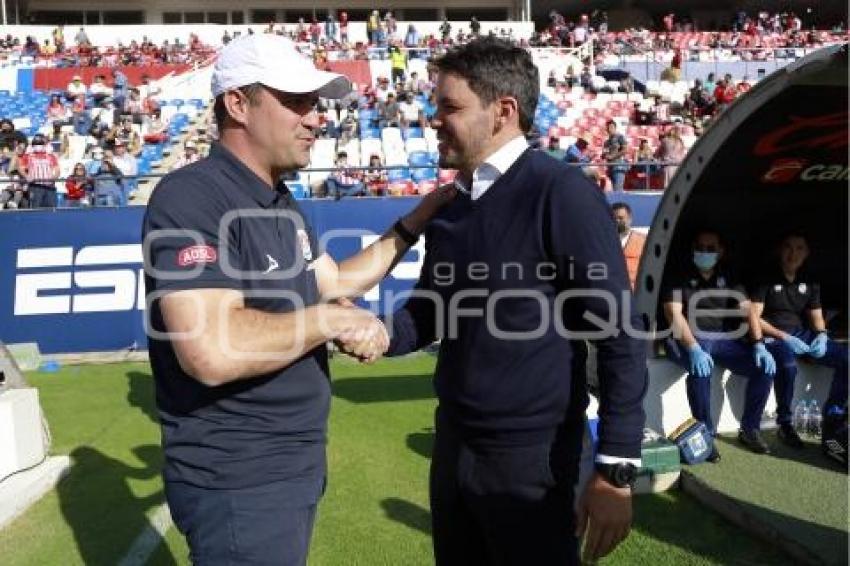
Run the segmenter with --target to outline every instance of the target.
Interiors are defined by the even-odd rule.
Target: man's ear
[[[241,91],[235,90],[224,92],[223,102],[228,114],[231,119],[240,124],[244,124],[247,119],[247,113],[250,103],[245,95]]]
[[[499,130],[513,123],[519,125],[519,107],[518,102],[514,97],[503,96],[496,100],[495,109],[495,120]]]

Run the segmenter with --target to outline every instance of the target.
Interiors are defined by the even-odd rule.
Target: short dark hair
[[[224,122],[228,115],[227,109],[224,104],[224,92],[216,97],[214,104],[213,111],[216,124],[219,130],[223,129]],[[238,89],[244,93],[250,104],[255,105],[257,101],[260,90],[264,87],[259,83],[253,83],[248,85],[243,86]]]
[[[618,210],[622,209],[626,210],[629,215],[632,216],[632,209],[627,203],[623,202],[616,202],[611,205],[612,212],[616,212]]]
[[[578,139],[577,139],[575,143],[578,148],[582,150],[583,150],[589,146],[588,142],[584,139],[580,138]]]
[[[531,130],[539,96],[539,72],[530,55],[526,50],[500,39],[485,37],[452,49],[434,62],[438,71],[454,74],[466,80],[470,88],[484,104],[489,104],[501,96],[510,96],[517,99],[519,110],[519,124],[524,133]]]

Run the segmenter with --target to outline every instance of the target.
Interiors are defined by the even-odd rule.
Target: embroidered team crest
[[[804,283],[800,283],[798,287],[798,289],[800,294],[805,294],[807,290],[807,285]]]
[[[724,277],[720,275],[717,279],[717,284],[719,288],[725,288],[726,286],[726,281]]]
[[[778,293],[782,291],[782,285],[780,284],[778,284],[774,286],[774,291]]]
[[[694,288],[696,287],[698,282],[697,281],[696,279],[691,279],[689,282],[690,287]]]
[[[301,229],[297,229],[297,238],[299,242],[301,250],[302,255],[305,261],[312,261],[313,257],[312,249],[310,243],[309,237],[305,230]]]

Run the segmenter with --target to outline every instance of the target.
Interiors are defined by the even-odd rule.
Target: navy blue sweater
[[[521,443],[550,440],[561,423],[580,418],[587,406],[586,380],[582,372],[573,371],[574,349],[568,331],[599,330],[587,322],[585,315],[596,315],[616,331],[595,341],[599,352],[600,404],[599,453],[617,457],[639,458],[644,417],[642,401],[646,388],[645,344],[622,333],[624,311],[634,328],[643,329],[633,310],[626,266],[608,204],[597,188],[580,172],[540,152],[528,150],[475,202],[462,193],[433,219],[426,230],[426,256],[414,294],[388,321],[393,333],[388,355],[402,355],[442,339],[434,380],[442,416],[472,442]],[[603,292],[611,298],[589,297],[587,292]]]

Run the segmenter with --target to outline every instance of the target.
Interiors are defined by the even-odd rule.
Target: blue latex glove
[[[689,362],[689,370],[690,374],[700,378],[707,378],[711,376],[714,364],[712,357],[701,348],[699,344],[695,344],[688,348]]]
[[[811,348],[802,340],[794,336],[790,335],[786,335],[783,339],[786,345],[788,345],[795,355],[799,355],[808,354]]]
[[[764,371],[765,375],[772,376],[776,374],[776,364],[774,358],[763,343],[760,342],[755,344],[754,349],[754,358],[756,366]]]
[[[828,337],[825,332],[820,332],[811,343],[809,347],[809,353],[812,357],[817,358],[821,358],[826,355]]]

